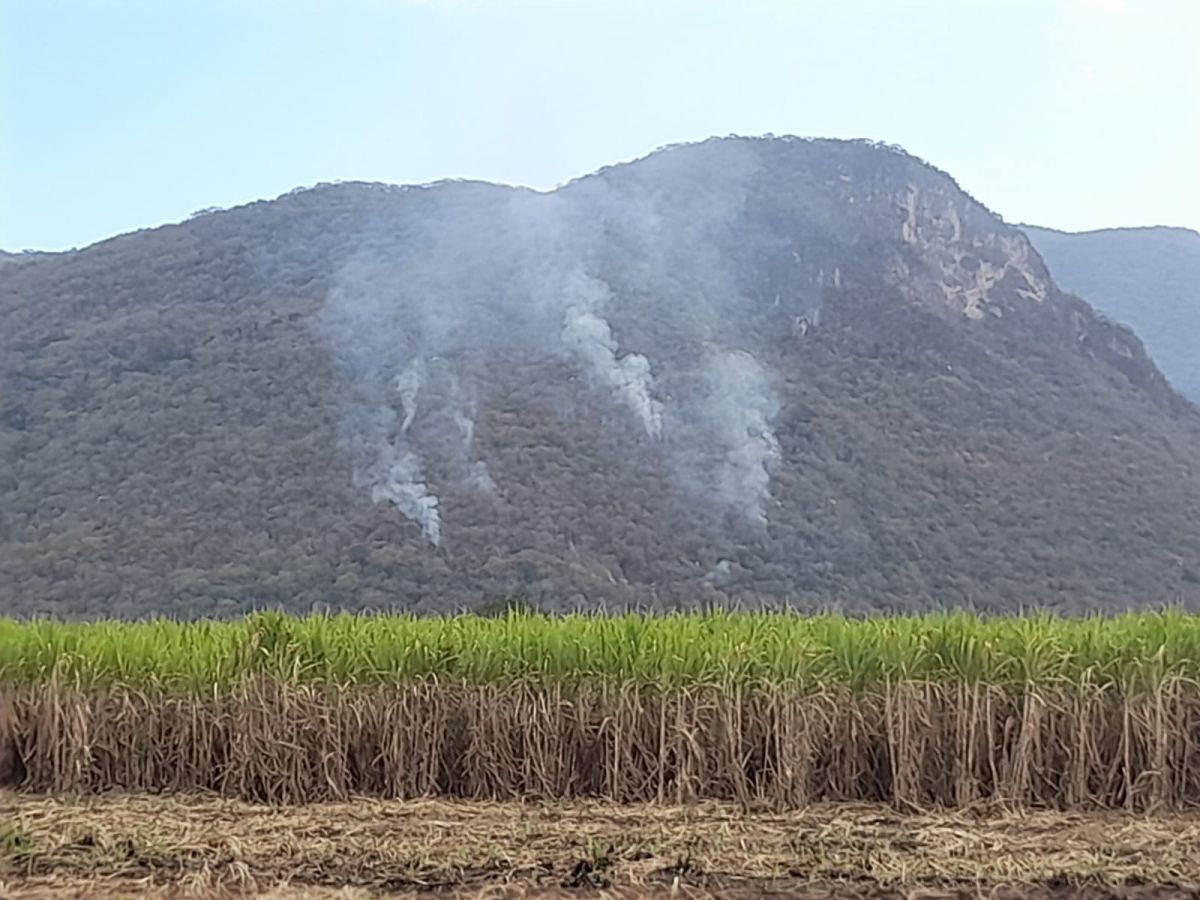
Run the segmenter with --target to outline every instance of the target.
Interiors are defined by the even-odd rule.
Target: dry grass
[[[420,681],[397,686],[309,684],[264,677],[205,694],[172,694],[115,687],[85,690],[52,682],[0,688],[0,783],[42,792],[199,791],[276,804],[322,802],[363,795],[390,798],[538,799],[600,798],[621,803],[722,800],[747,808],[795,809],[826,801],[887,802],[907,811],[998,802],[1032,808],[1160,810],[1200,806],[1200,686],[1183,679],[1162,681],[1153,691],[1126,694],[1089,684],[1052,686],[1020,693],[994,685],[898,683],[855,692],[843,687],[802,691],[762,685],[663,689],[632,685],[521,682],[491,685]]]
[[[0,822],[7,822],[0,855],[0,896],[74,889],[157,890],[163,896],[306,889],[312,898],[403,892],[459,892],[463,896],[558,896],[538,891],[570,889],[572,894],[637,888],[644,893],[705,890],[724,897],[778,890],[779,896],[820,897],[821,885],[870,887],[876,896],[964,896],[963,890],[986,894],[1005,885],[1085,888],[1112,897],[1134,885],[1172,886],[1178,891],[1200,888],[1200,817],[1005,812],[901,815],[881,806],[822,806],[787,814],[746,814],[728,805],[707,803],[689,807],[573,803],[558,805],[368,800],[301,807],[272,808],[219,798],[114,796],[67,799],[0,794]]]
[[[687,886],[642,886],[634,888],[579,890],[534,887],[526,885],[407,894],[413,900],[757,900],[764,897],[779,900],[1195,900],[1195,893],[1171,887],[1151,886],[1112,888],[1093,886],[1053,886],[1009,885],[981,890],[977,887],[891,889],[868,885],[777,885],[750,884],[711,891]],[[384,895],[359,889],[331,889],[282,884],[257,892],[208,891],[84,880],[57,880],[35,885],[22,885],[1,896],[15,900],[128,900],[136,897],[151,900],[348,900],[371,900]]]

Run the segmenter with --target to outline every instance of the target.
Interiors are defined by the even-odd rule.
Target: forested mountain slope
[[[1066,289],[1079,294],[1111,318],[1130,325],[1143,339],[1152,357],[1175,387],[1194,402],[1200,403],[1200,233],[1186,229],[1162,227],[1110,229],[1079,233],[1069,233],[1022,225],[1038,252],[1046,259],[1056,280]]]
[[[228,614],[259,606],[458,610],[512,597],[550,608],[731,602],[865,610],[969,605],[992,610],[1042,605],[1072,611],[1200,600],[1200,420],[1164,380],[1134,335],[1058,289],[1026,238],[963,193],[948,176],[894,148],[857,142],[729,138],[676,147],[582,178],[548,194],[465,181],[417,187],[333,184],[109,240],[76,252],[36,256],[0,269],[0,609],[20,614]]]

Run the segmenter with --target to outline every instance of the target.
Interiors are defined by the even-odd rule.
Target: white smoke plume
[[[608,295],[608,287],[595,279],[576,273],[567,283],[567,291],[574,304],[567,308],[563,318],[562,341],[587,364],[590,372],[636,415],[649,436],[657,440],[662,437],[663,421],[662,404],[652,396],[653,378],[649,361],[643,354],[634,353],[618,356],[619,348],[609,322],[599,314]]]
[[[353,462],[353,484],[367,491],[374,502],[390,502],[420,527],[426,539],[436,546],[442,537],[437,495],[430,490],[409,435],[417,415],[418,398],[425,380],[425,363],[405,345],[396,322],[396,310],[378,300],[374,285],[365,280],[348,280],[332,292],[317,324],[331,341],[335,363],[349,388],[340,398],[339,440]]]
[[[353,480],[356,486],[368,490],[373,502],[391,502],[405,516],[420,526],[424,536],[435,546],[440,543],[441,525],[437,496],[430,491],[424,479],[419,457],[405,445],[393,406],[382,404],[374,409],[372,413],[356,415],[344,429],[342,443],[351,453],[354,464]]]
[[[448,183],[408,191],[365,229],[353,254],[344,261],[316,325],[331,348],[340,377],[339,432],[354,461],[355,482],[377,500],[391,502],[435,544],[441,538],[437,485],[455,482],[490,492],[497,486],[476,448],[476,396],[489,396],[488,368],[511,359],[534,371],[538,359],[574,359],[593,385],[630,413],[662,457],[701,496],[746,508],[752,520],[765,518],[769,460],[779,452],[769,427],[772,402],[748,396],[754,386],[707,379],[701,344],[739,345],[748,339],[741,315],[741,285],[712,239],[737,222],[754,168],[752,156],[730,147],[723,170],[731,175],[695,189],[687,166],[664,159],[649,163],[651,180],[672,186],[667,202],[640,180],[596,177],[549,194],[471,183]],[[622,347],[618,337],[639,341],[638,353]],[[658,349],[662,334],[671,335],[670,346]],[[734,382],[739,363],[728,364]],[[385,428],[372,421],[390,415]]]
[[[399,428],[402,433],[407,433],[417,413],[417,404],[420,390],[425,378],[425,370],[424,361],[420,357],[408,365],[395,380],[395,387],[403,408],[404,417]]]
[[[771,424],[780,409],[765,368],[753,355],[743,351],[710,351],[706,360],[707,392],[703,412],[718,456],[714,490],[722,501],[739,509],[753,522],[766,525],[771,471],[780,459],[780,446]]]
[[[473,414],[474,403],[464,392],[457,376],[451,374],[450,394],[453,407],[452,418],[460,440],[460,448],[463,459],[467,461],[465,483],[478,490],[488,493],[495,493],[498,487],[490,475],[486,461],[477,459],[471,460],[472,455],[475,430],[475,420]]]
[[[475,424],[473,418],[468,415],[461,409],[456,409],[453,414],[456,427],[458,428],[462,441],[465,450],[469,451],[473,441]]]
[[[371,485],[371,495],[374,502],[388,501],[394,504],[406,517],[419,524],[425,537],[436,547],[440,542],[441,524],[437,496],[431,493],[421,477],[421,467],[418,457],[411,451],[401,447],[390,446],[380,455],[379,466]]]
[[[482,461],[476,461],[471,464],[465,483],[477,490],[487,493],[495,493],[498,489],[497,485],[490,475],[486,462]]]

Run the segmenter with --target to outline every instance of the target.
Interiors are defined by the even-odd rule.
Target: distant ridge
[[[1063,287],[1080,295],[1112,318],[1131,325],[1146,342],[1147,348],[1170,381],[1194,402],[1200,402],[1200,233],[1190,229],[1165,226],[1110,228],[1074,233],[1021,224]]]

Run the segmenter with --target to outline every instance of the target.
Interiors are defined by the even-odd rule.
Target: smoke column
[[[644,355],[633,353],[618,356],[618,345],[608,321],[599,314],[610,292],[604,282],[574,272],[565,289],[571,302],[563,317],[562,341],[583,360],[594,377],[610,389],[614,396],[635,414],[650,437],[658,441],[662,435],[662,404],[652,397],[653,379],[649,362]]]
[[[714,490],[720,500],[741,510],[748,519],[763,526],[767,523],[766,507],[770,498],[769,487],[771,470],[780,458],[780,446],[771,424],[778,411],[778,402],[770,385],[767,371],[753,355],[743,351],[710,351],[706,360],[707,378],[707,395],[703,411],[719,454]]]
[[[396,379],[395,387],[403,407],[404,418],[400,426],[401,433],[407,433],[416,415],[418,397],[425,375],[425,368],[422,360],[418,359],[410,363]]]
[[[441,527],[437,496],[428,489],[419,457],[408,441],[417,414],[418,398],[425,380],[425,363],[406,349],[405,332],[397,324],[395,307],[386,301],[367,279],[348,279],[331,293],[316,325],[329,340],[334,351],[334,363],[348,389],[339,396],[339,442],[347,450],[353,466],[353,484],[369,492],[373,502],[389,502],[420,527],[424,537],[436,546],[440,541]],[[403,409],[403,418],[397,417],[397,404]]]
[[[316,325],[332,349],[341,382],[339,433],[354,462],[354,481],[376,501],[393,503],[435,545],[442,535],[436,484],[451,478],[488,492],[497,490],[486,463],[475,454],[475,398],[490,367],[509,359],[571,358],[596,388],[626,409],[691,492],[765,522],[770,467],[780,449],[769,424],[775,412],[764,369],[755,359],[720,351],[710,360],[700,345],[709,340],[723,347],[742,343],[739,283],[712,239],[735,223],[744,204],[751,161],[738,150],[723,163],[722,176],[697,192],[686,164],[655,163],[654,181],[674,186],[667,201],[641,183],[594,178],[550,194],[474,183],[444,183],[407,191],[364,231],[353,254],[344,262]],[[627,328],[642,343],[637,353],[620,347]],[[657,349],[662,334],[670,334],[670,348]]]
[[[486,461],[477,459],[471,460],[475,427],[475,420],[473,416],[474,400],[465,397],[458,377],[452,373],[450,377],[450,392],[453,408],[452,419],[460,441],[462,457],[466,465],[465,483],[478,490],[488,493],[496,493],[497,485],[490,475]]]
[[[386,404],[379,404],[369,415],[360,408],[357,414],[343,423],[342,445],[349,450],[354,465],[353,482],[358,487],[368,490],[373,502],[391,502],[405,516],[419,525],[425,538],[436,546],[440,542],[441,526],[437,496],[431,493],[423,478],[420,461],[416,454],[406,446],[394,409]]]
[[[388,446],[381,455],[379,469],[370,488],[373,502],[390,501],[406,516],[419,524],[425,537],[436,547],[440,542],[441,526],[437,497],[428,491],[426,484],[421,479],[420,463],[416,455],[408,449]]]

